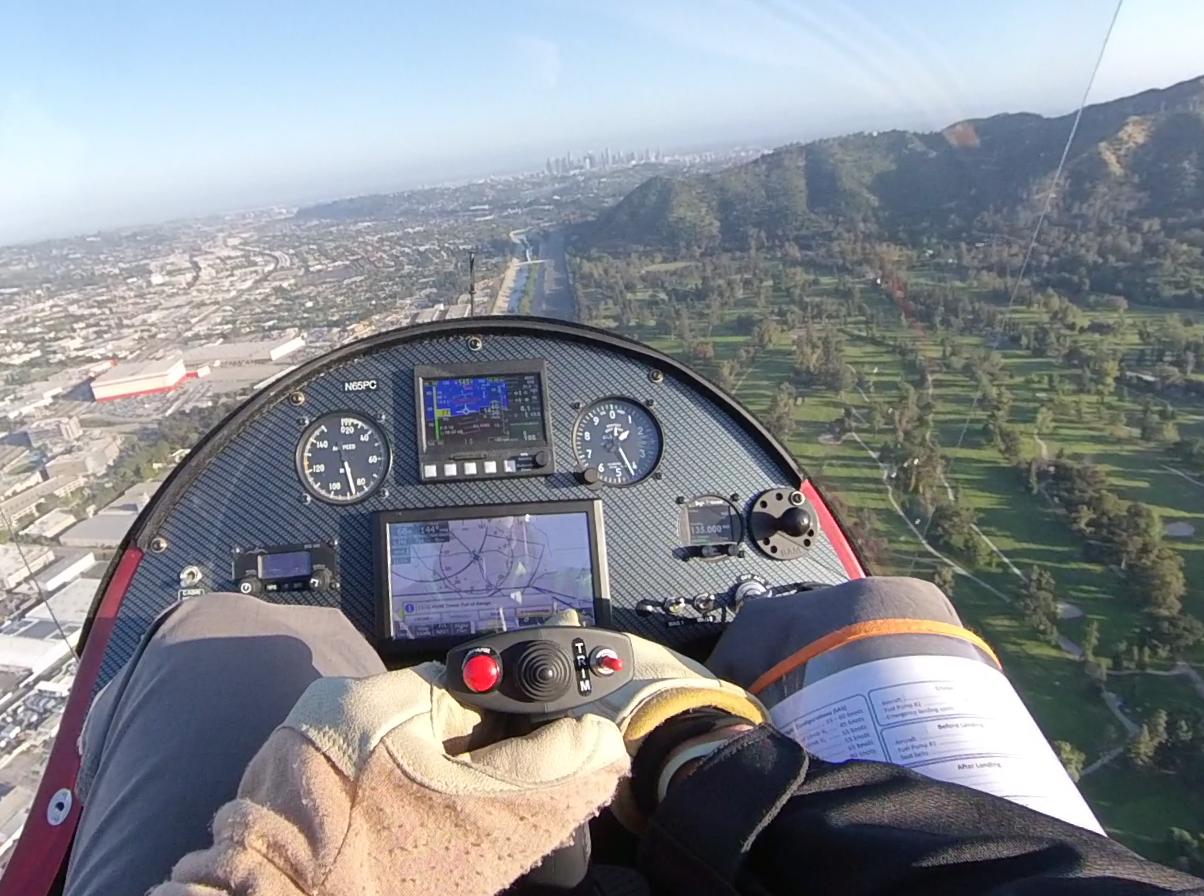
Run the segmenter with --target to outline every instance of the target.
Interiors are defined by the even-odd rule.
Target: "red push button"
[[[496,685],[500,676],[500,664],[494,655],[482,652],[471,655],[464,663],[462,669],[462,677],[467,688],[476,693],[482,693],[492,690]]]

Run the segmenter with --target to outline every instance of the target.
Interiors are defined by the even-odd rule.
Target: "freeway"
[[[543,233],[537,250],[538,257],[533,257],[531,244],[526,238],[527,231],[516,231],[510,234],[516,245],[516,256],[512,258],[503,277],[491,314],[518,313],[520,303],[527,288],[529,279],[533,278],[533,290],[530,314],[567,320],[575,320],[576,310],[569,284],[563,231],[553,229]]]
[[[540,257],[544,264],[542,275],[538,278],[531,311],[535,315],[575,321],[576,310],[569,284],[564,235],[563,231],[556,229],[545,232],[539,248]]]

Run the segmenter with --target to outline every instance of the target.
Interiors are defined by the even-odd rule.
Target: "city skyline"
[[[317,2],[300,8],[273,0],[213,3],[202,17],[119,0],[100,11],[78,0],[15,0],[0,33],[0,210],[0,244],[274,204],[291,204],[539,168],[554,147],[636,145],[685,146],[738,141],[780,143],[873,128],[935,129],[968,117],[1020,110],[1059,115],[1077,106],[1113,14],[1112,0],[1073,0],[1050,7],[1026,0],[1005,9],[967,9],[949,0],[926,0],[902,10],[884,0],[716,0],[646,4],[617,0],[599,5],[531,0],[503,9],[452,4],[416,11],[373,0],[352,0],[335,11]],[[1091,100],[1099,101],[1201,75],[1191,34],[1204,30],[1204,9],[1189,0],[1171,0],[1156,7],[1131,4],[1122,11]]]

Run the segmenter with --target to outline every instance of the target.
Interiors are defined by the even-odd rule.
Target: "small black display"
[[[260,578],[266,581],[307,577],[313,572],[311,556],[309,551],[295,551],[284,553],[267,553],[259,555],[258,562],[258,574]]]
[[[381,588],[379,620],[382,637],[392,641],[470,637],[489,632],[540,625],[553,613],[566,608],[576,609],[585,624],[608,625],[608,612],[598,608],[607,595],[605,562],[600,540],[601,504],[590,501],[378,513],[377,517],[378,573]]]
[[[536,446],[546,443],[541,375],[537,373],[513,373],[497,375],[424,380],[422,388],[426,445],[452,450]]]
[[[688,544],[698,546],[739,543],[743,537],[743,522],[738,510],[727,500],[718,496],[700,496],[686,503],[683,523],[684,533]]]

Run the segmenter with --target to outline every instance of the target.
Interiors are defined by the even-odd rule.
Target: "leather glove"
[[[213,847],[184,857],[173,869],[171,880],[152,891],[153,896],[214,896],[219,893],[254,893],[259,896],[383,896],[400,892],[438,896],[493,896],[531,869],[609,803],[630,762],[614,722],[592,714],[555,721],[523,737],[500,740],[503,718],[460,705],[442,686],[443,665],[430,663],[361,680],[330,678],[315,681],[246,769],[236,800],[224,806],[215,817]]]
[[[633,648],[634,672],[632,681],[609,696],[593,702],[578,710],[576,715],[597,714],[613,721],[622,734],[629,756],[634,757],[647,736],[662,723],[680,714],[703,707],[714,707],[756,725],[769,720],[768,711],[742,688],[721,679],[702,665],[663,646],[628,633]],[[623,825],[638,834],[646,823],[646,816],[637,806],[632,794],[629,781],[623,781],[610,808]],[[549,618],[548,625],[581,625],[577,611],[564,610]]]

